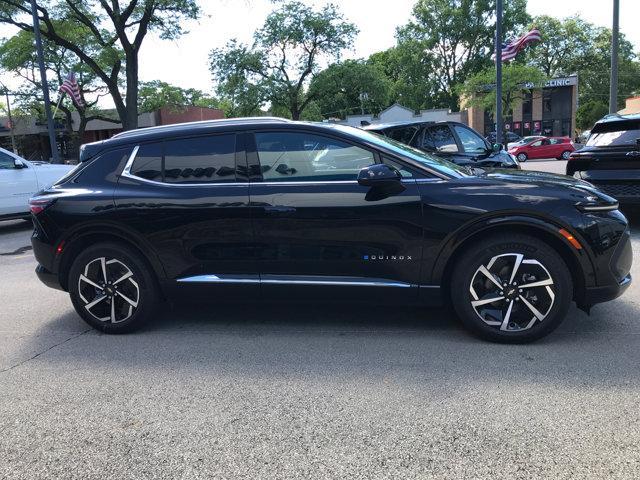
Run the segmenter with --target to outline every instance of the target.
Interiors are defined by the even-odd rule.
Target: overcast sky
[[[268,0],[200,0],[205,15],[197,22],[191,22],[188,26],[189,33],[175,41],[162,41],[152,36],[147,37],[142,47],[140,61],[140,76],[142,80],[160,79],[185,88],[192,87],[211,92],[212,84],[208,67],[208,56],[211,49],[223,46],[228,39],[235,37],[244,42],[249,42],[255,29],[259,27],[274,5]],[[408,21],[415,0],[332,0],[340,7],[346,18],[356,24],[360,31],[353,50],[343,55],[348,58],[366,57],[373,53],[393,46],[395,42],[394,36],[396,27]],[[578,13],[587,20],[598,25],[611,26],[612,0],[528,0],[528,12],[533,15],[546,14],[561,18]],[[640,52],[640,30],[637,23],[640,18],[640,0],[620,0],[621,10],[621,30],[635,45]],[[308,0],[304,2],[317,6],[327,4],[330,0]],[[0,37],[10,36],[13,30],[0,26]],[[6,76],[2,76],[10,85],[15,83]]]

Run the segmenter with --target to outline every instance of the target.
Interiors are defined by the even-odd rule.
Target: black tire
[[[568,160],[571,153],[570,151],[563,151],[560,158],[562,160]]]
[[[555,250],[539,239],[520,234],[505,236],[492,236],[468,248],[456,262],[451,276],[451,298],[456,312],[462,322],[472,333],[486,340],[503,343],[527,343],[548,335],[564,320],[572,300],[573,290],[571,274],[566,264]],[[519,255],[523,255],[514,279],[515,287],[510,278]],[[479,267],[491,265],[492,258],[494,262],[488,271],[496,281],[491,280]],[[481,305],[472,305],[472,301],[482,302],[499,297],[498,301]],[[527,285],[549,281],[553,283],[531,287]],[[535,312],[528,306],[534,306]],[[553,298],[548,289],[554,294]]]
[[[83,320],[96,329],[106,333],[114,334],[131,332],[139,328],[152,317],[156,306],[160,299],[159,292],[153,271],[139,253],[124,244],[109,242],[92,245],[80,253],[72,265],[69,275],[69,291],[74,307]],[[107,276],[107,285],[100,289],[103,283],[102,257],[104,260]],[[119,282],[115,282],[130,273],[132,275]],[[94,301],[98,301],[91,307],[85,308]]]
[[[517,158],[519,162],[526,162],[528,158],[527,154],[522,152],[517,155]]]

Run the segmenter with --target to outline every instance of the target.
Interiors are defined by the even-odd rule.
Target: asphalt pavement
[[[572,307],[565,323],[550,336],[534,344],[516,346],[489,344],[468,335],[446,310],[398,307],[310,306],[235,304],[176,305],[164,308],[145,330],[125,336],[106,336],[88,328],[73,311],[67,294],[41,286],[33,272],[36,263],[28,247],[30,232],[27,222],[0,222],[0,479],[50,478],[81,479],[176,478],[264,479],[427,478],[614,478],[640,478],[640,286],[636,281],[621,299],[594,307],[590,316]],[[634,250],[640,252],[640,219],[634,219]],[[640,260],[632,272],[640,279]]]

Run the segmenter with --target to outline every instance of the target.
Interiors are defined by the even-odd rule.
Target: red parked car
[[[516,157],[522,163],[528,159],[552,158],[568,160],[570,155],[575,149],[570,137],[546,137],[536,139],[525,144],[515,145],[507,151]]]

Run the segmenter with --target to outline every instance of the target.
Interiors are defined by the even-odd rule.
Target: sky
[[[211,49],[223,47],[228,40],[234,37],[243,42],[249,43],[255,30],[261,26],[266,16],[275,7],[270,0],[199,0],[203,10],[202,19],[187,23],[189,33],[174,41],[164,41],[151,34],[144,41],[140,55],[140,78],[144,81],[159,79],[184,88],[196,88],[210,92],[213,86],[208,66],[208,57]],[[394,45],[396,27],[409,21],[415,0],[334,0],[348,20],[356,24],[360,31],[353,49],[343,54],[343,58],[356,58],[367,57],[372,53],[386,49]],[[611,27],[612,0],[529,0],[527,10],[533,16],[544,14],[562,18],[578,13],[586,20],[598,25]],[[620,29],[640,53],[640,30],[637,25],[640,14],[640,0],[620,0]],[[318,6],[328,4],[330,0],[303,0],[307,4]],[[0,37],[10,36],[14,31],[3,25],[0,29]],[[9,86],[15,85],[16,80],[4,75],[0,76]]]

